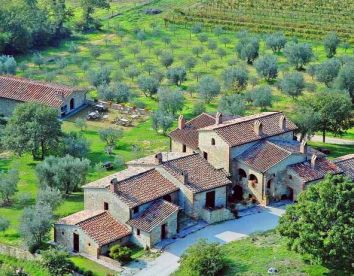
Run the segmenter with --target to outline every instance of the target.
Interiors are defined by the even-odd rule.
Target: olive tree
[[[224,95],[220,100],[218,108],[219,111],[225,114],[232,115],[239,115],[241,116],[245,114],[246,108],[246,102],[244,98],[241,94],[234,94],[230,95]]]
[[[316,79],[320,82],[323,82],[328,88],[335,79],[337,77],[341,67],[341,62],[337,59],[333,58],[328,60],[327,60],[320,64],[316,66],[315,71],[315,75]]]
[[[327,35],[324,39],[323,44],[328,58],[332,58],[336,54],[337,48],[338,47],[340,43],[340,39],[339,38],[335,32],[332,32],[328,34]]]
[[[268,82],[277,78],[278,74],[277,58],[273,55],[265,55],[267,56],[263,56],[256,60],[255,64],[254,65],[257,71],[258,75],[265,78]]]
[[[287,59],[289,64],[293,65],[297,70],[300,70],[304,68],[304,66],[312,60],[314,55],[312,49],[310,45],[305,43],[288,43],[285,48],[284,51],[284,55],[285,55]]]
[[[267,48],[271,49],[273,52],[274,53],[279,53],[285,46],[287,42],[287,41],[283,33],[281,32],[278,32],[274,33],[267,35],[265,40]]]
[[[222,74],[223,81],[226,88],[237,92],[240,91],[246,87],[248,82],[248,72],[246,69],[238,67],[232,67],[225,69]]]
[[[302,73],[298,72],[295,72],[291,73],[285,74],[284,78],[281,80],[280,85],[280,89],[285,93],[290,96],[294,99],[302,94],[303,91],[305,87],[305,83],[304,78]]]
[[[210,103],[211,100],[215,97],[219,95],[221,87],[220,86],[220,82],[219,84],[218,80],[211,76],[204,76],[200,81],[198,87],[198,91],[200,96],[206,103]]]

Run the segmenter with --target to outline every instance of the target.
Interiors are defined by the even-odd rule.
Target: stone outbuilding
[[[130,228],[123,224],[118,222],[117,220],[106,211],[98,210],[84,210],[59,220],[55,225],[54,240],[55,242],[64,246],[69,250],[75,252],[82,252],[94,256],[105,255],[113,244],[126,244],[129,240],[131,232]]]
[[[71,113],[74,113],[82,107],[86,105],[86,91],[82,89],[74,88],[63,85],[48,83],[12,76],[0,76],[0,115],[7,117],[11,115],[18,104],[25,102],[33,102],[43,104],[49,106],[58,110],[58,117],[64,117]]]

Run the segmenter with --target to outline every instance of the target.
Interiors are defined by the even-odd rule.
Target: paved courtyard
[[[178,268],[180,256],[187,248],[200,239],[204,238],[214,242],[226,243],[246,237],[253,233],[269,230],[275,228],[278,223],[279,217],[284,213],[285,205],[280,207],[269,207],[259,208],[257,211],[236,220],[232,220],[221,223],[208,226],[199,231],[192,233],[184,238],[180,238],[165,248],[163,253],[155,260],[130,264],[128,268],[122,272],[122,275],[157,276],[155,275],[166,276],[171,274]]]

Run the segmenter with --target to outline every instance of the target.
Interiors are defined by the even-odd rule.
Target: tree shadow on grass
[[[227,259],[226,264],[226,266],[219,275],[226,275],[224,276],[231,275],[240,275],[250,270],[250,266],[246,264],[233,260]]]

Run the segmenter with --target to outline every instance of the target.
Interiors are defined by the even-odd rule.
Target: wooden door
[[[161,226],[161,240],[165,239],[167,236],[167,226],[168,225],[164,224],[162,225]]]
[[[73,233],[73,251],[75,252],[79,252],[80,248],[79,247],[79,235],[75,233]]]
[[[206,195],[206,207],[210,208],[214,208],[215,206],[215,191],[210,191],[212,192],[207,192]]]

